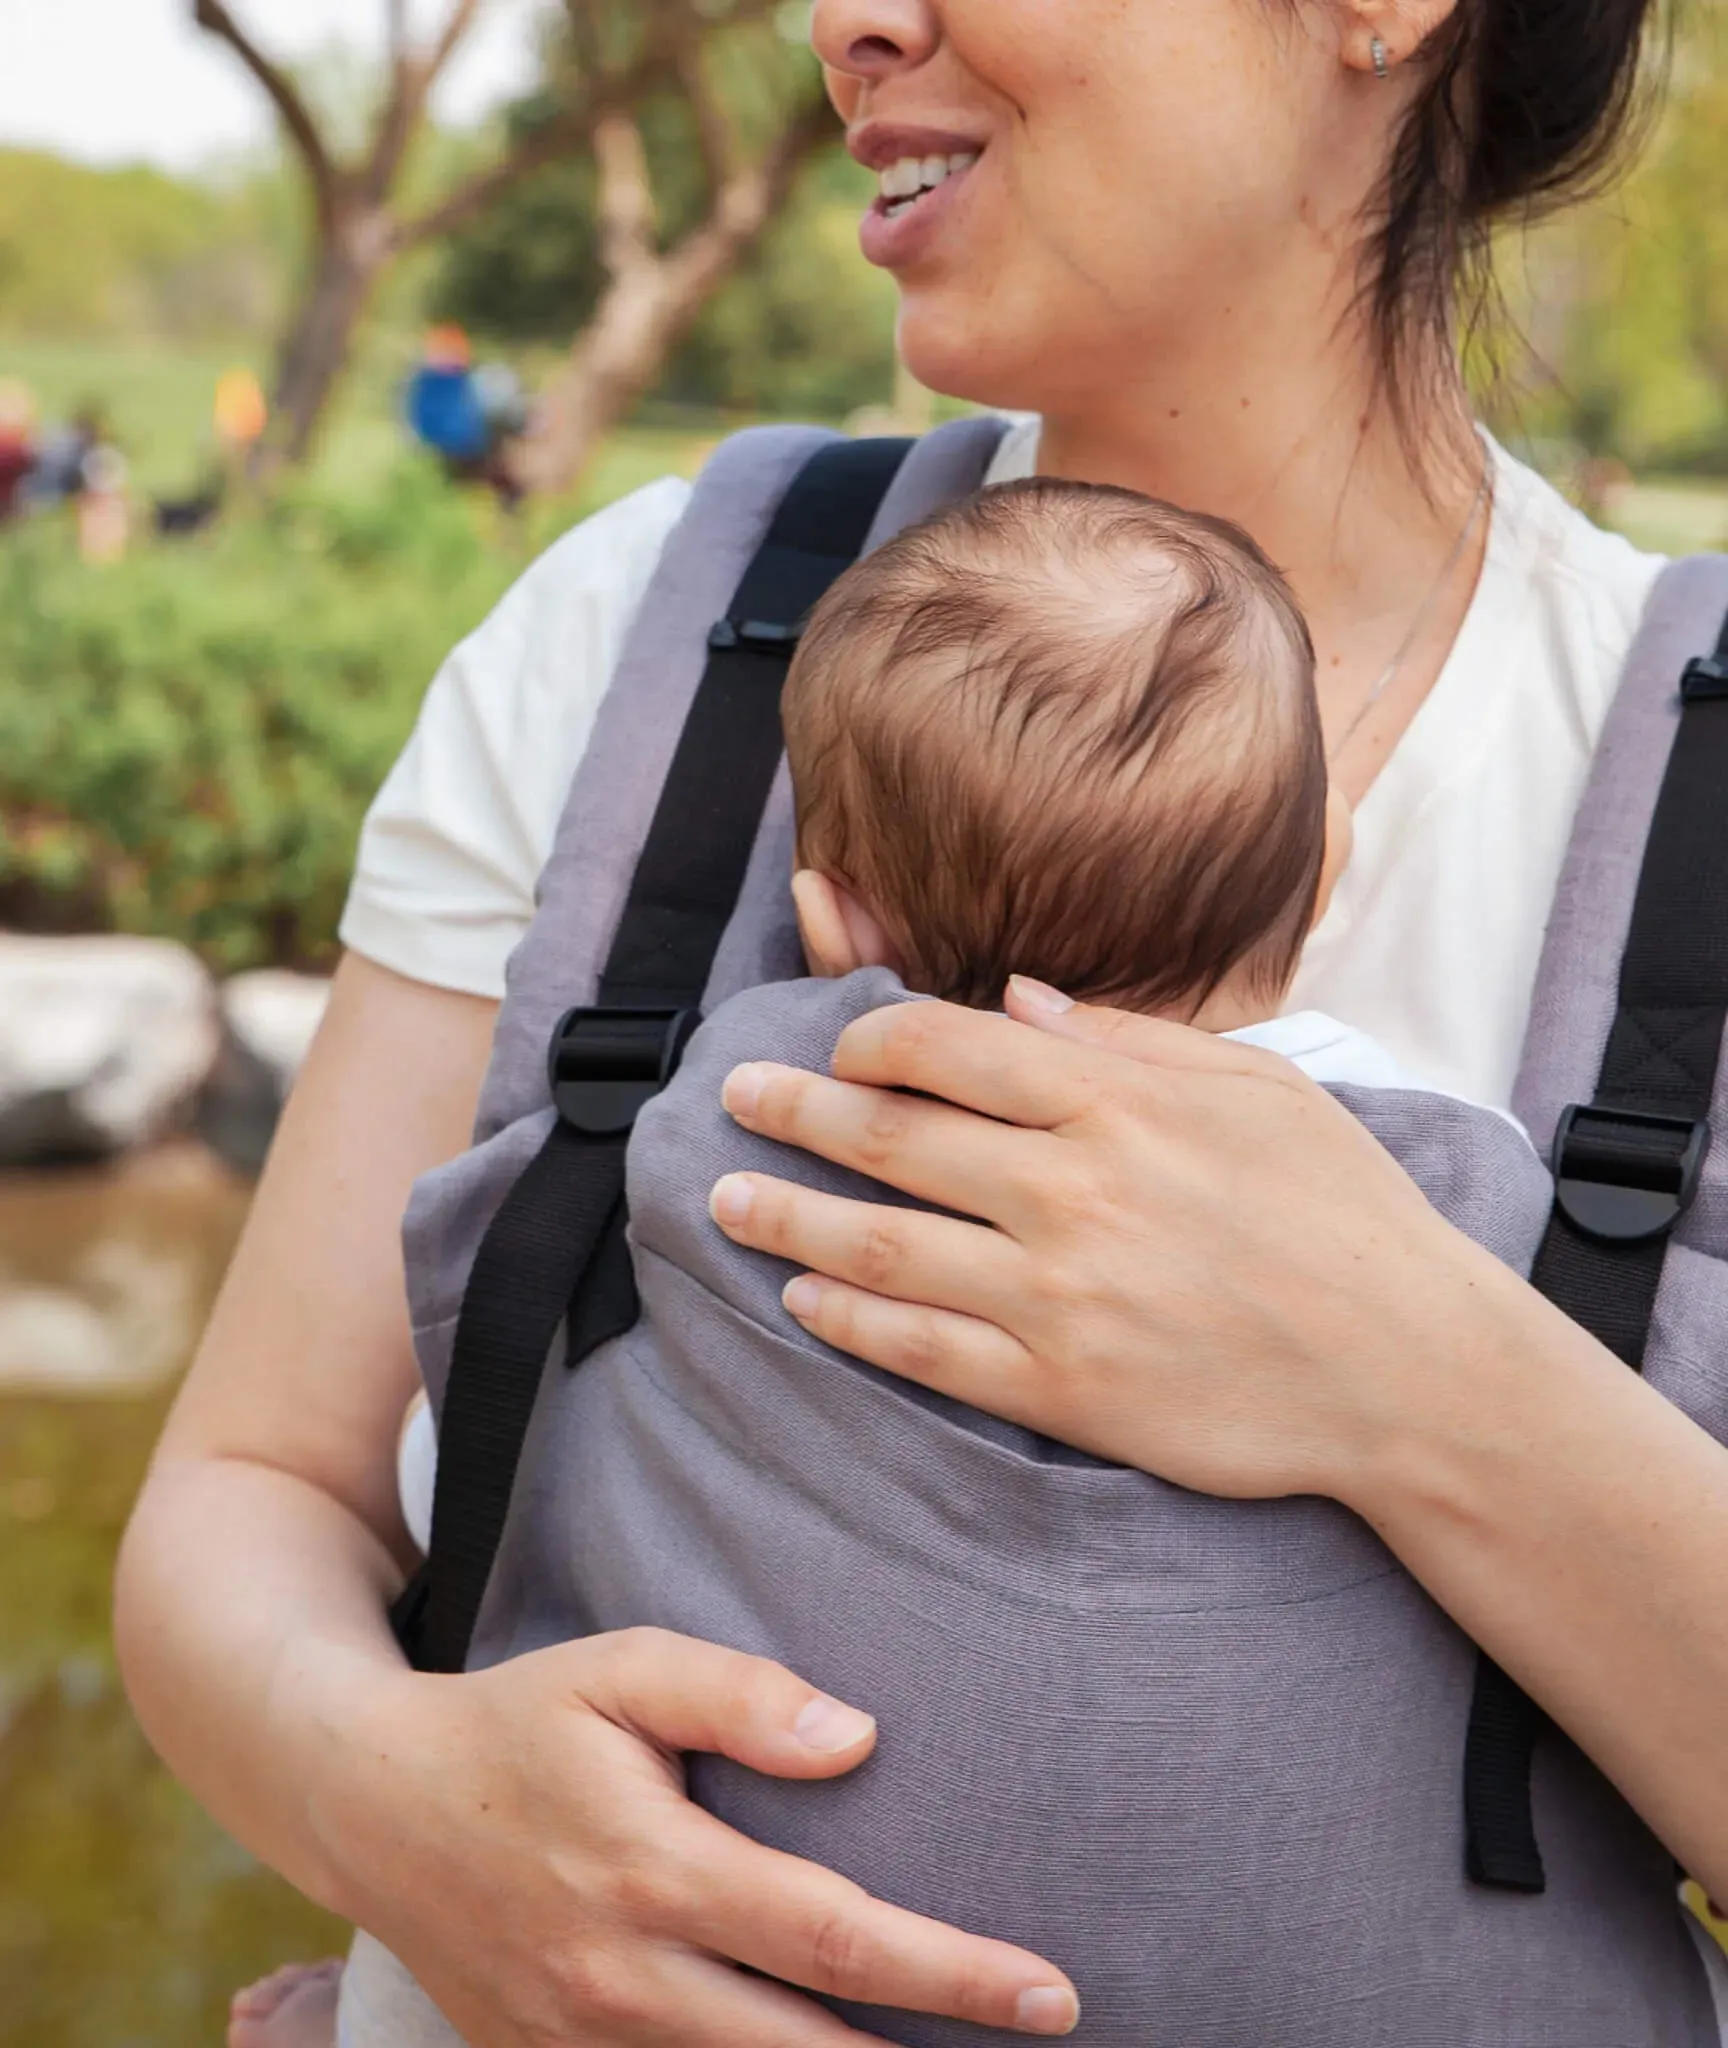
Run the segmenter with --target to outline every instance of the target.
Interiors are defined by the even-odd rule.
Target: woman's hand
[[[866,2039],[785,1985],[1043,2034],[1068,2032],[1078,2011],[1066,1979],[1037,1958],[880,1903],[837,1875],[745,1839],[685,1800],[679,1751],[716,1751],[772,1775],[815,1780],[852,1770],[874,1747],[875,1724],[769,1662],[658,1631],[635,1630],[563,1645],[466,1679],[404,1677],[381,1689],[354,1750],[360,1766],[317,1820],[335,1867],[369,1872],[344,1907],[400,1957],[474,2048],[624,2048],[808,2048]]]
[[[1501,1313],[1527,1291],[1438,1216],[1386,1151],[1328,1095],[1278,1056],[1171,1024],[1069,1005],[1033,984],[1016,985],[1007,1019],[931,1002],[893,1006],[855,1021],[839,1042],[832,1079],[772,1065],[739,1068],[728,1081],[726,1105],[745,1127],[862,1171],[978,1223],[845,1201],[758,1175],[731,1175],[715,1189],[714,1215],[733,1238],[811,1269],[787,1289],[787,1307],[814,1334],[855,1355],[1063,1440],[1199,1490],[1236,1496],[1318,1492],[1353,1501],[1399,1435],[1437,1337],[1453,1356],[1474,1302]]]
[[[1010,2027],[1027,1992],[1026,2031],[1061,2032],[1073,2020],[1073,1994],[1058,1971],[1033,1956],[884,1907],[839,1878],[746,1841],[682,1799],[676,1752],[707,1747],[779,1776],[822,1777],[849,1770],[871,1750],[874,1730],[779,1668],[711,1646],[642,1632],[575,1642],[470,1678],[410,1674],[383,1620],[408,1550],[396,1505],[393,1446],[414,1375],[400,1264],[399,1216],[415,1176],[463,1147],[492,1028],[492,1006],[348,960],[289,1106],[216,1315],[172,1416],[123,1545],[116,1594],[116,1639],[137,1717],[171,1769],[235,1836],[312,1898],[373,1930],[420,1976],[476,2048],[787,2048],[857,2038],[825,2011],[767,1979]]]
[[[1022,983],[1005,1019],[923,1002],[860,1018],[840,1040],[833,1079],[769,1066],[736,1070],[727,1104],[747,1127],[845,1164],[981,1223],[841,1201],[759,1175],[731,1175],[715,1189],[715,1215],[734,1238],[812,1269],[786,1290],[793,1314],[834,1345],[1048,1434],[1201,1490],[1230,1495],[1326,1494],[1361,1512],[1435,1599],[1530,1692],[1624,1792],[1682,1863],[1721,1897],[1728,1888],[1728,1766],[1719,1704],[1728,1693],[1728,1624],[1720,1561],[1728,1552],[1728,1459],[1723,1448],[1499,1263],[1440,1219],[1392,1160],[1343,1109],[1277,1057],[1168,1024],[1073,1006]]]

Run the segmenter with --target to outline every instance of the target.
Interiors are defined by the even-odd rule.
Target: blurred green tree
[[[224,0],[191,0],[195,21],[234,52],[272,102],[310,199],[311,233],[305,283],[280,349],[271,432],[259,454],[262,473],[304,458],[351,355],[357,331],[382,277],[407,252],[452,232],[547,164],[578,155],[592,160],[599,289],[565,370],[549,394],[544,430],[530,450],[531,482],[563,488],[577,475],[603,431],[657,375],[672,345],[785,204],[800,167],[832,130],[812,60],[775,31],[776,0],[565,0],[566,31],[549,55],[548,90],[507,129],[499,152],[418,211],[405,196],[409,159],[427,130],[431,89],[476,23],[482,0],[452,0],[438,37],[420,48],[409,31],[405,0],[385,0],[387,78],[360,147],[342,147],[339,122],[319,116],[299,80],[265,54]],[[701,176],[701,198],[677,232],[666,237],[642,128],[649,101],[683,119]]]
[[[1538,429],[1559,434],[1590,456],[1612,455],[1639,469],[1721,469],[1728,461],[1728,128],[1728,5],[1709,0],[1679,22],[1665,101],[1642,153],[1616,189],[1544,230],[1531,244],[1528,276],[1512,294],[1515,311],[1552,383],[1529,408]]]
[[[804,38],[787,33],[786,7],[773,0],[565,0],[569,35],[553,53],[547,83],[553,102],[566,102],[583,79],[634,70],[651,82],[631,103],[616,95],[591,125],[582,218],[590,227],[577,253],[579,325],[564,365],[544,395],[540,425],[522,453],[523,479],[533,487],[562,492],[577,479],[606,431],[659,381],[672,354],[710,300],[755,250],[788,205],[807,166],[833,143],[838,129]]]
[[[382,276],[405,252],[446,232],[542,164],[579,146],[614,96],[626,103],[644,82],[640,72],[584,82],[584,91],[531,131],[518,133],[500,158],[471,173],[432,206],[410,214],[403,207],[403,186],[411,153],[427,128],[430,92],[476,24],[482,0],[453,0],[437,37],[420,47],[411,34],[404,0],[385,0],[386,80],[359,150],[340,146],[340,121],[321,119],[289,68],[269,57],[224,0],[191,0],[196,25],[231,48],[275,109],[285,143],[303,174],[311,218],[311,245],[301,292],[279,349],[270,431],[258,454],[261,474],[304,459],[352,352],[357,329]]]
[[[858,259],[856,220],[873,187],[868,175],[851,164],[836,142],[816,152],[781,213],[696,317],[654,384],[654,396],[674,403],[747,412],[832,416],[888,400],[893,376],[895,293],[890,280]],[[591,160],[575,159],[543,169],[451,238],[429,297],[434,310],[506,345],[562,344],[591,319],[604,285],[595,218],[595,171]],[[669,232],[687,232],[701,201],[701,169],[690,150],[676,103],[656,102],[642,111],[644,141]]]

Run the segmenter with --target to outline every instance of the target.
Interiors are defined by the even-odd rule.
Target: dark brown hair
[[[1459,322],[1472,329],[1494,304],[1489,245],[1495,228],[1588,195],[1617,166],[1641,105],[1640,66],[1655,0],[1459,0],[1449,18],[1408,61],[1421,71],[1421,84],[1398,136],[1371,225],[1363,290],[1386,382],[1408,433],[1416,429],[1415,406],[1427,395],[1428,352]]]
[[[883,921],[919,991],[974,1005],[997,1004],[1009,974],[1031,974],[1082,998],[1186,1017],[1236,973],[1269,998],[1285,988],[1313,915],[1323,858],[1327,780],[1307,628],[1285,581],[1239,528],[1118,489],[1038,479],[988,489],[900,536],[850,570],[815,608],[783,699],[802,861],[850,887]]]

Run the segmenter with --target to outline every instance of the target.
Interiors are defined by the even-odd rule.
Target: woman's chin
[[[1007,351],[985,321],[953,303],[940,304],[920,293],[903,300],[898,329],[898,350],[903,364],[920,385],[941,395],[985,407],[1014,411],[1039,410],[1034,392],[1038,381],[1022,347]]]

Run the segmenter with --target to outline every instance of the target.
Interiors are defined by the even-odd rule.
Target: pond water
[[[164,1412],[204,1319],[245,1210],[246,1187],[192,1147],[162,1151],[116,1170],[0,1176],[0,2048],[217,2048],[231,1990],[279,1961],[339,1948],[342,1932],[233,1843],[184,1796],[154,1760],[127,1709],[108,1636],[110,1585],[115,1548]]]

